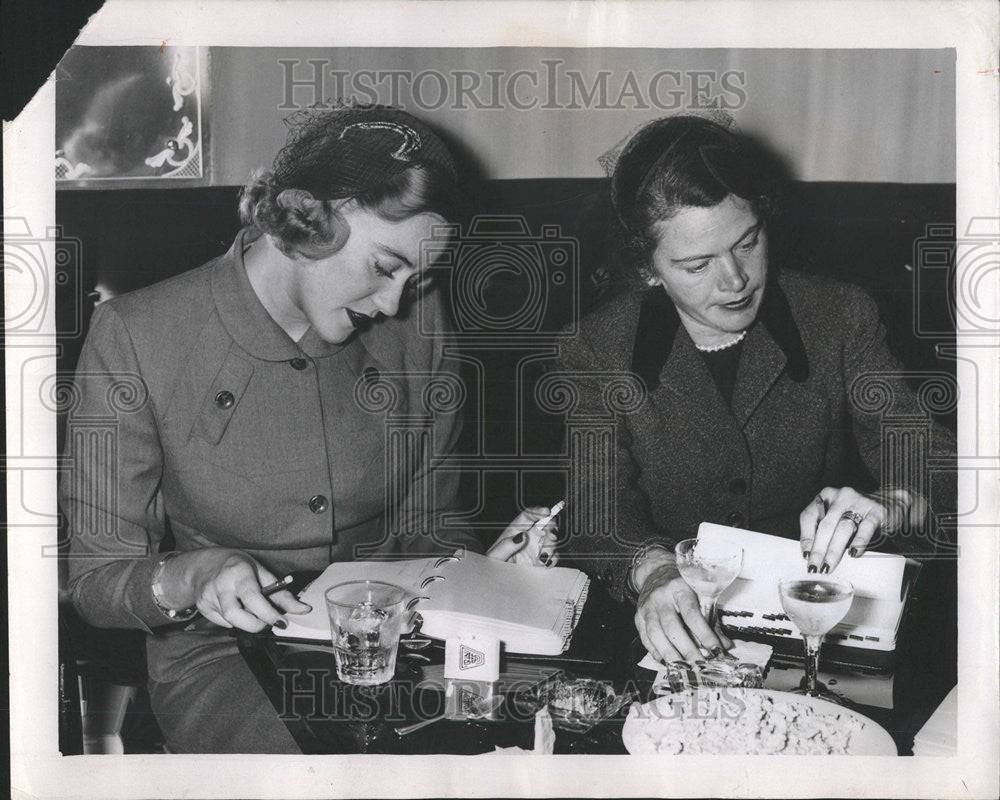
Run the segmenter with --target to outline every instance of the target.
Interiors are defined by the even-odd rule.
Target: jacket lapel
[[[720,430],[735,432],[735,419],[718,389],[704,360],[686,331],[682,328],[676,337],[661,378],[662,391],[651,393],[652,400],[665,412],[668,405],[670,415],[690,430],[696,431],[710,441],[717,442]]]
[[[748,332],[740,359],[732,401],[732,412],[739,426],[743,428],[770,388],[785,368],[786,360],[784,352],[774,341],[764,325],[755,324]]]
[[[810,373],[804,346],[786,297],[777,280],[773,279],[768,286],[757,321],[751,328],[744,343],[730,412],[720,394],[702,357],[682,327],[675,307],[660,285],[644,293],[633,345],[632,368],[643,380],[655,403],[671,415],[680,414],[697,430],[717,430],[720,425],[736,423],[742,429],[773,384],[785,370],[795,382],[803,382]],[[671,400],[656,390],[661,387],[670,395]]]
[[[789,305],[786,295],[776,279],[772,279],[768,286],[756,324],[749,330],[737,375],[737,382],[733,398],[733,411],[740,426],[744,426],[778,377],[785,371],[793,381],[800,383],[808,379],[810,371],[806,351]]]
[[[718,390],[702,357],[681,325],[675,306],[660,285],[647,291],[643,297],[633,347],[632,370],[642,378],[653,402],[663,417],[713,441],[720,428],[734,426],[734,418]]]

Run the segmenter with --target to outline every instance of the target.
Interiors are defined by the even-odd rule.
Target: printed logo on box
[[[462,644],[460,648],[459,656],[460,670],[471,669],[485,665],[485,653]]]
[[[462,687],[459,694],[459,707],[462,714],[471,716],[477,714],[481,703],[483,699],[478,693]]]

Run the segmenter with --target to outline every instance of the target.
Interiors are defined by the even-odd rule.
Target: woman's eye
[[[758,243],[758,237],[754,237],[754,238],[738,247],[741,252],[750,252],[754,250]]]
[[[685,271],[689,274],[695,275],[700,273],[704,271],[708,266],[710,262],[704,262],[688,268]]]
[[[393,278],[394,270],[387,269],[381,262],[376,259],[374,262],[373,267],[374,271],[380,276],[388,278]]]

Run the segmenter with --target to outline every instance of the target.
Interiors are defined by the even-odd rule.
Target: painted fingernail
[[[548,565],[550,560],[549,554],[545,553],[541,553],[539,557],[543,564]]]
[[[857,548],[853,547],[851,548],[850,548],[848,552],[850,557],[854,558],[858,557],[858,552]]]
[[[829,564],[824,563],[821,568],[820,571],[821,574],[825,574],[829,573],[830,569],[830,568]]]
[[[811,551],[810,550],[806,550],[805,552],[804,550],[803,556],[804,560],[808,560],[811,553]]]
[[[818,570],[817,569],[816,565],[809,565],[807,571],[809,573],[814,573]]]
[[[514,537],[512,541],[516,544],[521,544],[524,540],[524,533],[520,532]]]
[[[278,628],[283,630],[287,628],[287,622],[283,619],[279,619],[274,623],[274,627]]]

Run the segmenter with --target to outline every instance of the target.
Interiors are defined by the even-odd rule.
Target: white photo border
[[[23,381],[38,382],[53,369],[55,314],[49,303],[37,336],[6,339],[8,437],[9,607],[13,797],[186,797],[452,796],[755,796],[988,797],[997,795],[998,731],[997,659],[998,551],[996,535],[960,533],[959,754],[953,758],[830,758],[764,757],[675,759],[614,756],[497,756],[490,758],[435,756],[59,756],[57,731],[56,560],[39,558],[42,535],[56,539],[55,523],[44,519],[55,512],[55,459],[15,463],[19,445],[30,438],[34,452],[56,452],[55,415],[20,402]],[[224,0],[156,2],[121,0],[108,3],[82,33],[78,43],[93,45],[160,44],[266,46],[464,46],[916,48],[956,48],[957,228],[960,238],[972,221],[998,215],[998,6],[992,2],[708,2],[704,3],[574,2],[288,2]],[[973,467],[960,473],[960,496],[979,495],[978,524],[997,525],[998,336],[959,327],[960,356],[975,365],[981,380],[975,392],[963,392],[959,416],[959,456]],[[20,218],[38,237],[54,225],[54,83],[50,79],[4,133],[4,216]],[[29,469],[49,470],[46,479],[30,484],[42,493],[24,497],[19,476]],[[981,287],[980,307],[1000,308],[995,272]],[[8,309],[23,300],[24,282],[5,270]],[[993,265],[999,264],[996,231],[992,232]],[[42,241],[46,260],[55,257],[51,241]],[[963,413],[970,403],[978,404],[979,414]]]

